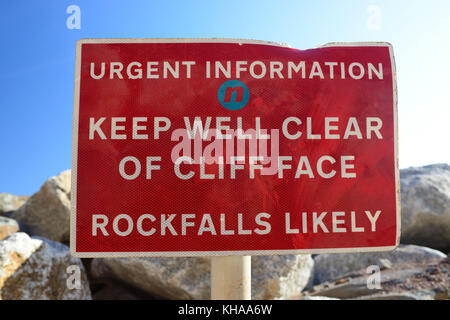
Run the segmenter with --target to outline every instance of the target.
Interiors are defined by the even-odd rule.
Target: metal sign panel
[[[387,43],[335,43],[308,50],[298,50],[279,44],[261,41],[214,39],[85,39],[77,42],[73,132],[71,250],[73,255],[81,257],[180,256],[215,255],[255,255],[393,250],[398,244],[400,235],[399,178],[397,155],[397,110],[395,69],[392,46]]]

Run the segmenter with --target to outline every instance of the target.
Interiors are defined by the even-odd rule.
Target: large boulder
[[[276,255],[272,256],[252,256],[252,299],[270,299],[281,298],[288,299],[296,295],[304,289],[312,279],[312,273],[314,262],[310,255]]]
[[[106,279],[111,278],[116,279],[147,292],[156,298],[165,299],[207,299],[209,296],[209,286],[210,268],[209,259],[196,257],[188,258],[176,257],[178,258],[94,258],[91,264],[91,275],[96,280]]]
[[[313,284],[317,284],[344,276],[344,275],[364,269],[371,265],[377,265],[381,267],[385,266],[387,261],[391,263],[414,262],[418,262],[426,260],[441,259],[446,258],[445,254],[439,251],[429,248],[413,245],[401,245],[392,251],[361,253],[343,253],[321,254],[314,257],[314,277]]]
[[[9,193],[0,193],[0,214],[4,214],[5,213],[14,211],[24,204],[28,197],[26,196],[16,196]]]
[[[402,227],[401,242],[406,243],[417,244],[434,248],[446,252],[450,252],[450,166],[447,164],[437,164],[421,167],[416,167],[400,170]]]
[[[41,236],[54,241],[65,242],[69,242],[70,232],[70,219],[71,205],[70,201],[71,183],[71,173],[69,169],[56,176],[52,177],[45,182],[38,192],[34,194],[14,213],[12,217],[21,223],[25,224],[27,232],[34,236]]]
[[[174,299],[210,299],[210,257],[196,257],[184,258],[172,258],[97,258],[92,261],[91,268],[91,274],[96,279],[102,279],[115,278],[150,294],[155,298]],[[288,298],[299,293],[306,285],[310,278],[313,265],[311,255],[285,255],[281,256],[252,256],[252,299],[263,299]]]
[[[68,247],[62,244],[48,240],[44,238],[31,238],[25,233],[19,232],[9,236],[0,242],[0,298],[6,300],[70,300],[91,299],[91,295],[84,267],[80,259],[71,257]],[[70,279],[77,274],[79,275],[79,282],[75,284],[76,279]],[[69,270],[68,267],[74,268]]]
[[[19,231],[19,227],[18,223],[14,220],[9,218],[0,216],[0,241],[9,235]]]

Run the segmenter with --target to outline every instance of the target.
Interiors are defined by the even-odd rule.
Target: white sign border
[[[391,61],[393,91],[394,137],[395,176],[396,198],[396,221],[397,225],[396,234],[396,244],[391,246],[369,247],[335,248],[311,249],[279,250],[198,251],[181,251],[159,252],[152,251],[144,252],[82,252],[76,251],[76,217],[78,138],[79,105],[80,95],[81,60],[81,44],[93,43],[97,44],[106,43],[223,43],[256,44],[283,47],[291,47],[285,44],[267,41],[244,39],[202,38],[112,38],[108,39],[81,39],[77,41],[76,46],[75,81],[74,85],[72,143],[71,188],[70,246],[71,256],[82,258],[157,257],[179,257],[212,256],[255,255],[313,254],[334,253],[371,252],[392,251],[399,245],[401,232],[400,182],[398,152],[398,118],[396,70],[392,44],[385,42],[334,42],[321,45],[315,48],[334,47],[350,47],[365,46],[388,47]]]

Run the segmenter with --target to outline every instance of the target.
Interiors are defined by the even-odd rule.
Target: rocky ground
[[[208,257],[184,258],[111,258],[79,259],[71,256],[68,249],[70,217],[70,171],[68,170],[46,181],[38,192],[29,197],[0,193],[0,299],[208,299],[210,295],[210,262]],[[376,300],[385,299],[440,300],[449,298],[450,282],[450,259],[447,254],[450,250],[450,167],[447,163],[401,170],[402,235],[400,247],[391,252],[305,255],[252,256],[252,299],[300,299],[305,300],[328,299],[361,299]]]
[[[291,299],[307,300],[312,298],[323,297],[335,299],[353,299],[376,300],[394,299],[397,300],[448,300],[450,296],[450,278],[449,274],[450,260],[450,256],[443,258],[442,257],[426,259],[416,262],[401,262],[392,264],[389,260],[385,259],[381,261],[378,265],[380,269],[380,281],[378,286],[369,278],[374,275],[373,271],[365,269],[355,271],[325,282],[319,284],[308,290],[304,291]]]

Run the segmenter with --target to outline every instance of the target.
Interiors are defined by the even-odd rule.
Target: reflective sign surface
[[[305,253],[391,250],[397,245],[400,234],[398,188],[395,67],[391,45],[384,43],[338,43],[308,50],[299,50],[266,42],[239,40],[112,39],[108,40],[80,40],[77,45],[77,65],[75,84],[72,177],[72,212],[71,253],[81,257],[108,256],[154,256]]]

